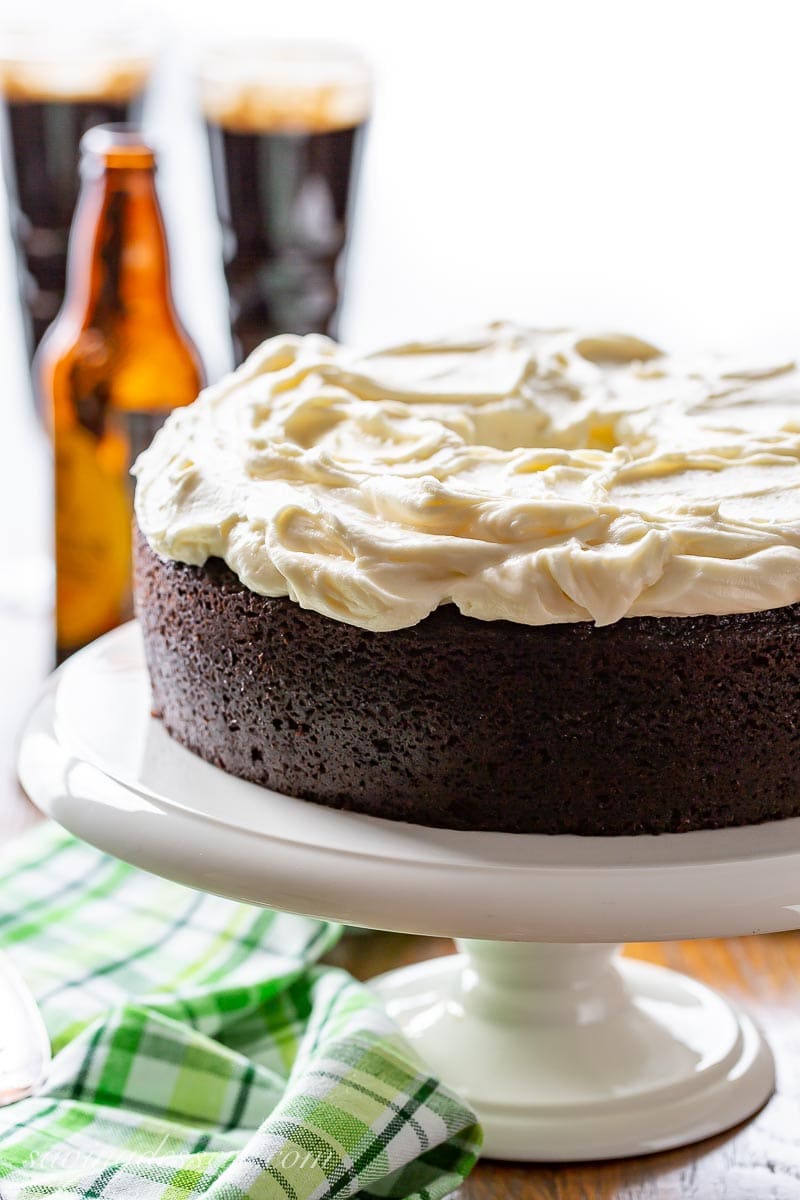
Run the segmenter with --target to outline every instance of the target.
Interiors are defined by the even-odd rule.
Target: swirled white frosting
[[[629,336],[530,330],[500,323],[465,336],[360,355],[319,336],[275,338],[262,345],[237,372],[204,392],[192,407],[175,411],[137,464],[136,516],[149,545],[162,557],[197,566],[218,555],[254,593],[283,596],[337,620],[380,632],[410,626],[449,601],[469,616],[535,625],[590,620],[606,625],[627,616],[717,614],[768,609],[800,601],[800,375],[792,362],[755,370],[720,358],[683,361]]]

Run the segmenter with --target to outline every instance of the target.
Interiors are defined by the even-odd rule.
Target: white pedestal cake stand
[[[616,942],[732,935],[796,928],[800,906],[800,819],[744,829],[650,837],[603,839],[442,831],[337,812],[233,779],[173,743],[150,714],[148,685],[137,627],[130,625],[110,634],[73,658],[48,684],[23,734],[20,779],[37,805],[74,833],[120,858],[193,887],[249,902],[386,930],[459,938],[462,954],[391,972],[373,984],[429,1065],[475,1106],[484,1124],[488,1155],[515,1160],[563,1161],[641,1154],[692,1142],[730,1127],[759,1109],[773,1091],[773,1057],[750,1020],[715,992],[679,974],[615,956]]]

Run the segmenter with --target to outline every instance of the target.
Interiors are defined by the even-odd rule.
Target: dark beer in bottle
[[[55,485],[56,637],[58,660],[131,616],[131,493],[130,466],[174,407],[191,403],[203,383],[200,357],[177,317],[172,299],[166,238],[155,186],[155,155],[134,126],[108,125],[90,129],[81,142],[81,189],[70,238],[65,301],[57,319],[44,336],[34,362],[34,383],[54,437]]]

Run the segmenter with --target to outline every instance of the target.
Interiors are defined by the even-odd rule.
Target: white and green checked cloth
[[[437,1200],[455,1190],[474,1164],[480,1141],[474,1114],[425,1070],[369,990],[338,969],[314,965],[341,935],[339,925],[233,903],[190,890],[125,865],[47,824],[10,848],[0,863],[0,946],[18,967],[39,1001],[55,1052],[50,1076],[40,1094],[0,1110],[0,1197],[4,1200],[331,1200],[359,1195]]]

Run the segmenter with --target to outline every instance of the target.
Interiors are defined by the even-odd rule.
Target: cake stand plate
[[[617,956],[617,942],[744,934],[797,928],[800,905],[800,819],[741,829],[650,837],[601,839],[436,830],[331,810],[232,778],[176,745],[152,716],[139,630],[131,624],[101,639],[71,659],[46,685],[22,737],[19,764],[22,783],[36,804],[73,833],[128,862],[197,888],[240,900],[375,928],[457,937],[462,954],[389,973],[372,983],[427,1063],[474,1105],[484,1124],[487,1154],[507,1159],[549,1161],[623,1156],[680,1146],[721,1131],[748,1117],[767,1100],[775,1084],[771,1053],[749,1019],[715,992],[683,976]]]

